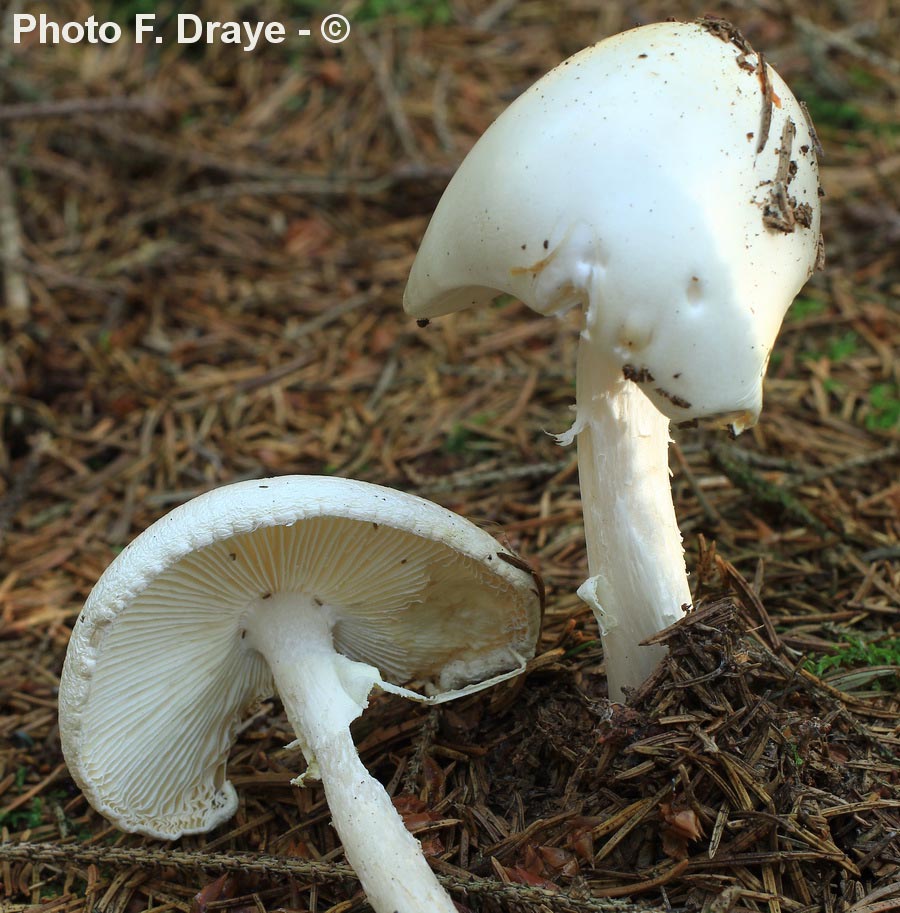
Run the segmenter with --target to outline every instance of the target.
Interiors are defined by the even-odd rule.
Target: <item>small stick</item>
[[[2,548],[6,533],[17,511],[27,498],[38,471],[42,457],[49,445],[49,435],[41,433],[32,442],[31,449],[21,469],[16,473],[6,494],[0,501],[0,550]]]
[[[0,817],[4,817],[17,808],[25,804],[38,795],[51,783],[67,770],[65,763],[60,763],[40,782],[18,796],[11,802],[2,809],[0,809]]]
[[[823,522],[815,516],[795,497],[782,486],[773,484],[747,466],[740,463],[733,454],[737,452],[732,448],[726,448],[722,446],[714,446],[711,450],[711,455],[716,463],[734,484],[749,494],[751,498],[758,502],[778,505],[791,519],[808,527],[824,538],[831,534]]]
[[[730,562],[717,555],[716,560],[720,572],[731,581],[738,593],[743,597],[742,602],[756,613],[762,623],[767,635],[770,647],[777,652],[782,652],[783,644],[775,628],[773,623],[758,594],[748,582]]]
[[[628,896],[639,893],[643,893],[666,884],[683,873],[690,864],[689,860],[685,859],[672,866],[656,877],[645,881],[621,886],[614,888],[604,888],[594,889],[592,892],[595,897],[611,898]]]
[[[361,33],[357,33],[359,45],[373,70],[375,79],[396,134],[407,157],[417,162],[421,162],[422,158],[409,121],[403,108],[401,99],[391,79],[384,52],[379,53],[370,39]]]
[[[30,313],[30,297],[23,273],[18,265],[22,258],[22,233],[17,209],[15,189],[10,172],[5,163],[7,159],[4,143],[0,139],[0,253],[3,261],[4,289],[7,317],[13,327],[18,327],[25,323]]]
[[[117,97],[71,99],[34,103],[0,105],[0,121],[29,120],[36,120],[52,118],[69,118],[80,115],[89,115],[136,111],[151,112],[160,110],[164,104],[161,99],[145,96],[130,97],[116,96]]]
[[[825,152],[815,129],[811,115],[805,102],[800,101],[800,106],[803,113],[810,136],[813,142],[813,146],[817,156],[820,160],[825,157]]]
[[[447,100],[451,78],[451,71],[446,62],[437,73],[432,100],[432,121],[434,129],[444,151],[449,154],[455,154],[457,147],[452,129],[450,128],[447,104]]]
[[[401,792],[410,795],[417,795],[419,778],[424,766],[424,759],[430,755],[439,726],[440,720],[438,709],[433,707],[423,721],[418,735],[415,740],[413,752],[410,758],[402,781]]]
[[[87,847],[75,844],[0,843],[0,860],[67,865],[93,865],[126,868],[173,868],[183,870],[202,870],[251,874],[270,879],[274,876],[344,880],[356,880],[356,874],[349,866],[304,859],[252,853],[207,853],[134,847]],[[517,884],[505,884],[494,879],[474,878],[438,874],[439,881],[455,893],[504,899],[544,910],[549,904],[562,913],[640,913],[647,910],[646,906],[599,897],[588,899],[565,896],[559,892]],[[649,889],[678,875],[684,869],[682,863],[668,870],[651,884],[647,882],[629,885],[625,895]]]
[[[788,479],[781,486],[785,489],[792,489],[830,476],[841,475],[847,471],[894,459],[900,457],[900,445],[893,444],[877,451],[853,457],[833,465],[805,472],[794,479]]]
[[[786,187],[790,180],[790,166],[793,141],[796,133],[796,129],[792,120],[789,117],[785,122],[782,133],[780,146],[778,152],[778,164],[775,178],[775,182],[783,184]]]
[[[723,525],[724,521],[722,515],[712,504],[702,490],[681,448],[677,443],[673,442],[670,446],[688,483],[708,521],[717,527]]]
[[[462,488],[476,488],[508,482],[551,475],[569,467],[570,460],[560,460],[561,461],[546,462],[488,470],[480,472],[459,472],[437,479],[425,478],[415,486],[415,492],[421,494],[455,490]]]
[[[139,228],[149,222],[169,217],[194,205],[207,203],[218,204],[243,197],[292,196],[377,196],[391,189],[398,183],[436,178],[446,179],[449,169],[441,167],[436,168],[400,167],[387,174],[372,178],[300,176],[278,180],[252,180],[210,185],[161,203],[131,216],[122,223],[121,231]]]
[[[764,55],[759,51],[758,56],[758,70],[762,86],[763,98],[760,132],[756,149],[756,153],[761,153],[767,143],[772,120],[773,94]]]

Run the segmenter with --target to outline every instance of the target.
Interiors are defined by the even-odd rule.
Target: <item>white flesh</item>
[[[578,354],[576,435],[589,578],[579,587],[578,595],[591,606],[601,631],[611,700],[623,700],[625,688],[637,688],[666,654],[663,646],[640,646],[641,642],[677,621],[691,602],[681,538],[671,495],[668,462],[669,422],[632,381],[624,379],[598,352],[588,327],[580,338]]]
[[[375,668],[346,659],[333,649],[330,612],[298,595],[277,595],[248,618],[250,643],[266,658],[288,717],[309,762],[322,781],[335,828],[341,839],[348,862],[354,869],[375,913],[456,913],[456,909],[425,860],[419,842],[410,834],[381,784],[370,775],[358,757],[348,726],[366,707],[369,690],[381,677]]]

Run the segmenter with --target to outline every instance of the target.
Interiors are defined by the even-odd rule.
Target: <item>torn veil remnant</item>
[[[639,647],[640,642],[678,619],[691,600],[670,489],[667,454],[670,423],[715,416],[739,431],[757,421],[766,365],[786,309],[818,263],[820,210],[815,141],[803,110],[781,78],[729,23],[710,17],[692,23],[660,22],[610,37],[564,61],[513,102],[469,152],[438,204],[411,271],[403,305],[413,317],[430,318],[487,302],[500,293],[512,294],[543,315],[580,305],[584,315],[578,356],[576,421],[562,442],[577,440],[589,575],[579,592],[592,606],[602,629],[611,697],[644,680],[662,654],[662,647]]]
[[[59,696],[61,741],[69,770],[93,806],[123,829],[165,839],[211,830],[234,814],[238,798],[224,771],[229,749],[245,710],[277,689],[313,776],[322,780],[335,828],[373,908],[380,913],[427,910],[456,913],[381,785],[363,767],[348,728],[365,708],[373,687],[422,701],[438,702],[475,691],[519,673],[534,652],[543,604],[532,573],[499,558],[505,554],[493,538],[459,516],[426,500],[375,485],[336,477],[289,476],[224,486],[177,508],[136,538],[112,563],[93,590],[75,626],[62,675]],[[430,697],[400,687],[411,681],[421,682]]]

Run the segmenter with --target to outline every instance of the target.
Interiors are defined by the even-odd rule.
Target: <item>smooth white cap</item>
[[[377,667],[386,688],[413,681],[439,699],[470,683],[473,691],[506,673],[517,672],[534,653],[543,606],[532,575],[500,557],[509,554],[489,535],[456,514],[421,498],[369,483],[330,477],[289,476],[227,485],[184,504],[153,524],[118,555],[95,586],[74,628],[62,675],[59,698],[60,735],[69,770],[94,807],[123,829],[166,838],[209,830],[232,815],[238,802],[224,767],[237,726],[250,706],[275,692],[271,672],[245,636],[249,614],[288,593],[298,593],[333,617],[334,648],[348,658]]]
[[[511,104],[476,143],[449,184],[428,227],[410,274],[403,305],[410,314],[425,319],[487,302],[501,292],[512,294],[540,313],[553,314],[577,303],[591,305],[590,325],[597,342],[669,418],[678,421],[722,413],[746,412],[753,421],[761,406],[762,379],[774,340],[789,304],[815,268],[820,240],[819,181],[813,141],[803,110],[782,79],[731,31],[707,21],[657,23],[612,36],[562,62]]]

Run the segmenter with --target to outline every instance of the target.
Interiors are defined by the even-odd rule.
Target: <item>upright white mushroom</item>
[[[645,26],[608,38],[563,62],[514,101],[477,142],[456,173],[436,209],[413,266],[404,298],[405,309],[417,318],[429,318],[488,302],[500,292],[514,295],[541,314],[557,314],[576,304],[585,312],[578,354],[576,420],[561,442],[577,441],[589,575],[578,594],[592,606],[601,628],[611,697],[643,682],[660,658],[660,648],[637,645],[679,618],[691,601],[680,535],[671,498],[668,465],[669,423],[717,415],[737,433],[758,420],[766,364],[785,312],[821,257],[819,190],[814,136],[803,109],[782,80],[727,22],[710,18],[691,23],[668,22]]]
[[[74,628],[62,676],[59,696],[60,734],[70,772],[93,806],[123,829],[165,839],[210,830],[234,814],[238,798],[224,771],[237,725],[249,706],[277,690],[313,776],[322,780],[336,830],[373,908],[380,913],[456,912],[380,783],[366,771],[355,750],[348,726],[364,709],[373,686],[419,700],[443,701],[517,674],[535,650],[542,604],[535,578],[483,531],[452,512],[417,497],[367,483],[335,478],[291,476],[228,485],[179,507],[147,529],[115,559],[94,588]],[[431,698],[399,687],[415,680]]]

